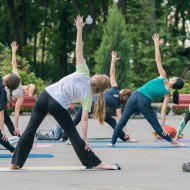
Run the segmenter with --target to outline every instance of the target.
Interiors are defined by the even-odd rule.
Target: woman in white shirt
[[[105,112],[105,108],[103,96],[103,91],[109,87],[110,83],[109,77],[105,75],[96,75],[91,78],[89,76],[89,71],[87,66],[83,57],[82,42],[82,29],[85,24],[83,21],[83,17],[77,16],[75,22],[77,30],[76,47],[76,72],[73,73],[63,78],[57,82],[47,87],[41,94],[37,100],[32,112],[32,114],[29,122],[18,143],[12,159],[11,169],[17,169],[21,168],[24,164],[32,147],[35,134],[39,126],[47,114],[50,113],[56,120],[62,128],[69,138],[76,153],[83,165],[87,167],[94,167],[98,169],[118,169],[114,166],[111,166],[102,162],[94,153],[91,149],[89,144],[81,138],[76,129],[74,125],[71,117],[68,111],[69,104],[76,102],[81,102],[83,107],[82,120],[82,125],[88,126],[88,112],[90,111],[92,102],[92,94],[99,94],[97,105],[97,110],[96,115],[100,123],[102,124],[104,120]]]

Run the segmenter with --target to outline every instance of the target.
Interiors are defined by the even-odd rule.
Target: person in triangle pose
[[[114,130],[112,137],[111,143],[107,144],[110,146],[114,146],[115,145],[120,134],[123,128],[127,123],[131,115],[137,112],[141,112],[159,136],[170,142],[176,146],[187,146],[184,144],[179,142],[170,136],[164,128],[166,115],[166,109],[170,99],[170,89],[174,89],[173,99],[174,103],[178,101],[179,96],[177,90],[183,88],[185,82],[181,78],[173,77],[168,80],[166,73],[162,65],[159,47],[160,43],[159,35],[155,33],[152,37],[155,45],[155,56],[157,68],[160,76],[149,81],[144,85],[132,93],[128,100],[126,104],[121,118]],[[159,122],[151,106],[151,102],[158,98],[164,98],[161,113],[161,125]]]
[[[103,92],[108,88],[110,84],[110,80],[108,76],[104,75],[95,75],[90,78],[89,75],[90,75],[88,67],[83,56],[82,39],[82,29],[85,24],[83,21],[83,17],[79,15],[75,18],[75,23],[77,31],[76,44],[76,72],[66,76],[57,82],[45,88],[38,98],[35,104],[28,124],[25,130],[21,136],[19,140],[12,158],[11,163],[10,169],[12,170],[22,168],[32,148],[35,134],[38,128],[48,113],[52,115],[62,128],[69,138],[76,153],[82,164],[87,167],[94,167],[97,169],[116,169],[116,166],[112,166],[105,163],[100,160],[91,149],[90,145],[81,138],[74,125],[71,117],[68,111],[69,104],[75,102],[82,102],[83,109],[86,110],[81,117],[88,119],[88,111],[90,111],[92,102],[92,94],[99,94],[99,106],[97,106],[98,112],[99,113],[98,118],[100,123],[103,123],[104,119],[104,113],[105,109],[104,105]]]

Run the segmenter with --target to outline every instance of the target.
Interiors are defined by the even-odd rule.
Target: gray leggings
[[[36,102],[34,108],[33,108],[31,117],[29,122],[25,130],[20,138],[15,151],[12,159],[12,163],[18,165],[19,167],[23,166],[27,158],[30,151],[31,151],[35,135],[36,132],[41,123],[48,113],[52,115],[62,128],[66,134],[69,138],[76,153],[83,165],[89,167],[93,167],[99,165],[102,161],[96,156],[92,150],[88,151],[84,149],[85,145],[86,145],[85,141],[81,138],[77,131],[70,115],[66,109],[65,109],[56,101],[45,91],[43,91]]]

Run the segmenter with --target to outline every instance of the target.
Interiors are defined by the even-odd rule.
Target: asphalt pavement
[[[64,171],[55,171],[11,172],[0,172],[0,183],[1,189],[10,190],[32,190],[36,189],[43,190],[56,190],[60,189],[73,190],[85,190],[83,189],[93,190],[97,189],[102,190],[159,190],[188,190],[190,186],[190,173],[182,172],[182,163],[186,162],[190,162],[190,147],[182,148],[173,147],[169,142],[154,142],[153,129],[145,119],[136,117],[129,120],[127,127],[128,131],[132,137],[140,141],[137,143],[125,143],[119,142],[116,144],[118,148],[109,148],[105,145],[109,144],[109,140],[104,141],[89,141],[96,155],[103,161],[112,165],[118,163],[122,169],[115,171]],[[63,142],[55,143],[49,142],[45,143],[35,142],[35,145],[43,146],[40,147],[34,147],[31,152],[35,154],[43,153],[52,154],[54,158],[28,158],[24,166],[26,167],[75,166],[82,166],[71,145],[67,145]],[[90,118],[89,123],[88,138],[90,139],[111,138],[113,130],[106,124],[100,127],[96,119]],[[44,135],[56,122],[49,114],[42,123],[39,129]],[[171,115],[166,117],[166,124],[173,126],[177,129],[179,123],[183,116],[173,116]],[[20,126],[22,132],[30,119],[30,115],[22,115],[20,118]],[[190,146],[190,122],[183,132],[185,143]],[[0,168],[5,167],[9,167],[11,161],[10,158],[0,158]],[[0,154],[8,154],[8,150],[0,150]],[[81,126],[80,124],[76,127],[81,135]],[[41,145],[45,144],[48,146]]]

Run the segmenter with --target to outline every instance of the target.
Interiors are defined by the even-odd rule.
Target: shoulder
[[[83,63],[76,66],[76,72],[83,75],[88,76],[90,75],[88,66],[87,65],[85,60]]]

